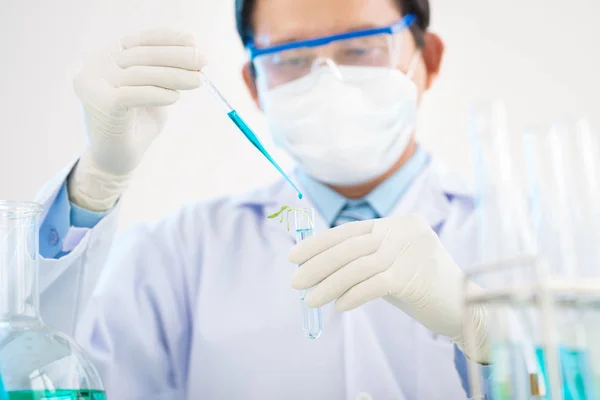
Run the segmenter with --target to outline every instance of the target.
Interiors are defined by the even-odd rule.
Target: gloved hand
[[[121,39],[121,50],[103,55],[93,60],[80,71],[74,81],[74,88],[83,106],[89,146],[69,178],[69,193],[71,201],[84,208],[94,211],[108,210],[114,205],[126,187],[135,168],[139,165],[145,152],[164,127],[167,115],[164,107],[175,103],[179,98],[179,91],[199,88],[203,81],[200,71],[205,65],[205,59],[196,46],[192,35],[173,30],[163,28],[146,31]]]
[[[289,255],[289,261],[302,266],[293,275],[292,287],[300,290],[314,287],[306,298],[307,306],[320,307],[336,299],[335,307],[339,311],[348,311],[377,298],[383,298],[434,332],[452,339],[467,356],[462,328],[465,309],[463,303],[464,273],[454,262],[435,233],[420,216],[414,215],[394,217],[345,224],[309,238],[294,246]],[[483,306],[475,309],[468,316],[477,328],[475,334],[479,357],[476,362],[487,363],[488,359],[486,342],[487,330],[487,314]],[[484,290],[471,283],[475,291]]]

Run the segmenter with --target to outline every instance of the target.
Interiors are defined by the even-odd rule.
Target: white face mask
[[[340,66],[339,70],[345,81],[340,80],[327,68],[261,94],[260,99],[276,144],[288,152],[304,171],[321,182],[334,185],[349,186],[364,183],[381,176],[397,162],[409,143],[415,127],[418,95],[415,83],[406,74],[390,68]]]

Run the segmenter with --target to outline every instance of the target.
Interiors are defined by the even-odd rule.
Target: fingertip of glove
[[[296,271],[293,276],[291,281],[291,285],[293,289],[300,290],[304,289],[303,288],[301,284],[301,280],[298,278],[298,274]]]
[[[290,250],[288,254],[288,261],[292,263],[298,264],[302,263],[300,262],[299,251],[299,246],[300,245],[296,244]]]
[[[180,45],[185,46],[197,46],[197,41],[195,36],[193,33],[177,29],[171,28],[164,28],[171,32],[171,35],[175,37],[175,41]]]
[[[125,36],[120,40],[121,50],[125,50],[137,46],[179,46],[194,47],[196,44],[196,40],[193,34],[176,28],[168,27],[156,27],[149,29],[143,30],[133,34]]]
[[[351,307],[347,307],[349,306],[343,302],[345,301],[339,299],[334,303],[334,307],[337,313],[338,312],[345,312],[351,310]]]
[[[322,306],[318,300],[314,295],[310,295],[310,293],[305,299],[305,301],[306,305],[310,308],[317,308]]]
[[[302,269],[298,269],[294,274],[292,278],[292,288],[293,288],[297,290],[305,290],[310,289],[313,285],[307,282],[307,278],[306,274],[302,272]]]
[[[209,58],[204,52],[197,48],[196,51],[196,62],[199,67],[199,69],[202,69],[206,67],[209,63]]]

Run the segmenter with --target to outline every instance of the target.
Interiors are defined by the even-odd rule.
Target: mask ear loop
[[[409,68],[406,74],[411,80],[413,76],[416,69],[421,52],[420,50],[417,50],[413,55]]]
[[[421,54],[421,50],[417,49],[413,54],[409,67],[408,71],[406,72],[406,76],[411,80],[417,67],[419,58]],[[391,64],[397,66],[393,68],[397,68],[400,57],[400,52],[399,48],[396,48],[395,38],[393,35],[390,39],[390,45],[392,48],[393,53],[395,53],[394,60]]]

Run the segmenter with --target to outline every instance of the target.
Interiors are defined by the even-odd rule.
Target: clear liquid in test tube
[[[322,314],[320,308],[311,308],[306,304],[305,299],[311,289],[301,291],[300,301],[302,314],[303,330],[307,338],[312,339],[318,338],[322,333]],[[314,234],[314,216],[315,212],[313,208],[302,208],[304,209],[294,210],[294,215],[296,238],[297,243],[310,237]]]

